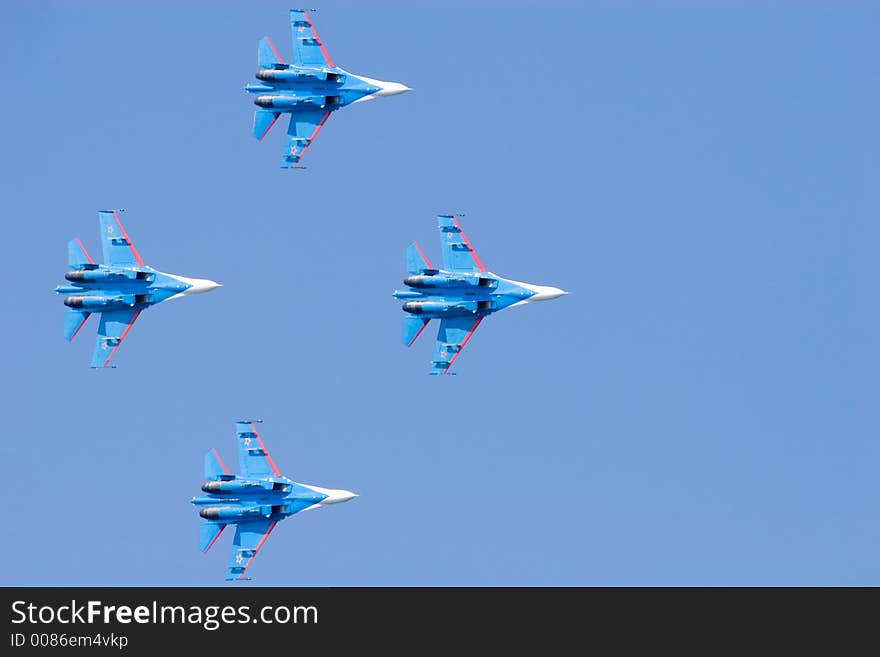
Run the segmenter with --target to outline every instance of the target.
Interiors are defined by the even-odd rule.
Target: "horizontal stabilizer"
[[[407,247],[406,254],[406,260],[407,272],[410,274],[420,274],[430,270],[435,270],[417,243],[414,242]]]
[[[263,69],[274,69],[284,64],[283,63],[274,45],[268,37],[264,37],[259,41],[258,56],[258,66]]]
[[[280,115],[280,113],[267,110],[257,110],[254,115],[254,119],[253,134],[258,140],[262,140],[271,129]]]
[[[76,269],[91,268],[87,265],[92,265],[96,267],[92,259],[85,249],[81,241],[77,238],[75,238],[68,243],[68,264],[70,268]]]
[[[72,340],[84,324],[90,315],[90,312],[83,312],[69,308],[65,313],[64,320],[64,336],[68,341]]]
[[[199,549],[203,552],[208,552],[224,529],[226,525],[222,523],[208,522],[203,522],[200,527],[199,542]]]
[[[206,480],[217,480],[231,475],[225,465],[220,458],[216,449],[212,449],[205,453],[204,462],[204,476]]]
[[[410,316],[403,317],[402,336],[402,341],[405,346],[409,347],[415,342],[430,320],[418,317]]]

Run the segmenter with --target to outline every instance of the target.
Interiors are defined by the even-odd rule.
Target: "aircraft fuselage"
[[[434,270],[437,272],[408,276],[403,280],[409,289],[395,291],[393,297],[404,300],[403,311],[427,319],[463,316],[486,316],[500,310],[533,300],[540,295],[541,300],[565,294],[561,290],[526,284],[503,278],[490,272],[471,273]]]
[[[284,477],[273,477],[254,479],[233,476],[219,480],[208,480],[203,483],[202,488],[206,495],[194,498],[191,502],[199,508],[199,515],[206,520],[231,523],[238,523],[259,518],[281,520],[304,510],[351,499],[355,495],[347,491],[328,489],[298,483]]]
[[[149,267],[109,267],[102,264],[93,267],[70,270],[64,276],[71,284],[55,287],[56,293],[67,295],[63,303],[70,308],[95,312],[128,308],[145,308],[176,296],[205,291],[217,287],[216,282],[199,279],[192,279],[159,272]]]
[[[256,95],[254,102],[259,107],[276,112],[291,112],[304,109],[320,109],[332,111],[353,103],[379,96],[392,95],[409,90],[403,85],[376,80],[348,73],[340,68],[314,68],[278,64],[279,68],[257,70],[256,77],[260,82],[246,85],[245,90]]]

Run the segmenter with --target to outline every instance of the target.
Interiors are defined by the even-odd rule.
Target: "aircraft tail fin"
[[[413,316],[406,316],[403,318],[402,333],[402,341],[405,346],[409,347],[415,342],[430,320]]]
[[[406,260],[407,272],[410,274],[420,274],[426,271],[434,269],[417,243],[413,242],[407,247],[406,254]]]
[[[276,48],[268,37],[264,37],[259,41],[258,56],[258,66],[263,69],[273,69],[284,64],[277,52]]]
[[[206,480],[217,480],[225,478],[231,478],[231,475],[215,449],[213,448],[204,455],[204,476]]]
[[[254,118],[253,133],[255,138],[262,140],[271,129],[279,117],[280,113],[262,109],[255,111]]]
[[[94,265],[94,262],[85,249],[82,243],[77,237],[68,242],[68,265],[73,269],[79,269],[88,268],[87,265]]]
[[[224,529],[226,524],[208,521],[201,523],[199,537],[199,550],[205,553],[208,552]]]
[[[69,341],[71,341],[85,323],[91,313],[73,309],[69,309],[65,312],[64,323],[64,337]]]

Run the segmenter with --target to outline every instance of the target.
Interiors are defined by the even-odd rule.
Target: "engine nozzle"
[[[207,507],[200,510],[198,515],[207,520],[232,520],[241,519],[250,516],[260,515],[260,510],[257,508],[251,509],[229,506],[218,506],[216,507]]]

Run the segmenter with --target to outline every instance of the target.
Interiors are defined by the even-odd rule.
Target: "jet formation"
[[[335,65],[317,34],[307,11],[303,9],[290,9],[290,16],[293,50],[292,64],[285,63],[272,41],[266,36],[258,44],[258,70],[255,75],[259,82],[246,85],[246,91],[256,95],[254,102],[259,108],[254,115],[253,134],[261,142],[283,113],[290,116],[281,168],[301,168],[301,160],[332,112],[354,103],[402,93],[411,90],[403,84],[382,81],[350,73]]]
[[[568,294],[562,289],[510,280],[486,270],[454,214],[440,214],[437,221],[441,239],[442,267],[434,267],[415,241],[406,250],[405,290],[395,290],[392,296],[403,301],[402,342],[411,347],[432,319],[440,320],[430,374],[446,375],[484,318],[501,310]],[[258,420],[236,422],[239,474],[231,474],[215,448],[205,453],[203,495],[191,499],[202,520],[198,548],[207,553],[228,525],[236,526],[226,573],[226,580],[242,579],[277,523],[300,512],[352,500],[356,493],[295,482],[280,474],[255,426]],[[259,41],[257,83],[244,87],[255,96],[254,136],[261,141],[284,113],[290,116],[281,168],[302,168],[301,160],[332,112],[351,104],[410,91],[407,86],[352,74],[335,65],[318,36],[307,11],[289,10],[293,47],[293,62],[286,64],[268,36]],[[160,272],[146,265],[122,225],[118,210],[99,211],[103,263],[95,263],[78,237],[68,243],[68,284],[56,287],[55,292],[65,295],[64,337],[72,341],[93,313],[101,314],[91,368],[113,367],[109,364],[142,311],[161,302],[215,289],[220,283]]]
[[[67,295],[63,302],[67,308],[64,320],[64,337],[71,342],[92,313],[101,313],[91,365],[92,369],[111,367],[110,362],[142,311],[161,302],[215,289],[221,285],[209,279],[198,279],[160,272],[146,265],[120,222],[119,216],[120,210],[99,211],[101,242],[104,262],[100,264],[94,262],[78,237],[68,243],[68,271],[64,277],[70,284],[56,287],[54,292]]]
[[[236,423],[240,475],[231,474],[214,448],[207,452],[204,461],[204,482],[200,488],[207,494],[192,500],[204,521],[200,527],[199,548],[207,554],[226,526],[231,524],[236,526],[232,551],[226,574],[226,580],[244,579],[244,575],[277,523],[299,512],[347,501],[359,496],[349,491],[298,483],[281,475],[255,427],[255,421],[244,420]]]
[[[407,277],[402,281],[410,289],[394,291],[393,297],[404,300],[402,308],[408,315],[403,318],[402,341],[408,347],[413,345],[432,318],[440,320],[430,375],[450,374],[449,370],[484,318],[498,311],[534,302],[554,299],[568,293],[556,287],[535,285],[507,279],[487,271],[464,233],[456,215],[438,215],[438,226],[441,238],[442,268],[435,268],[415,241],[406,250]]]

